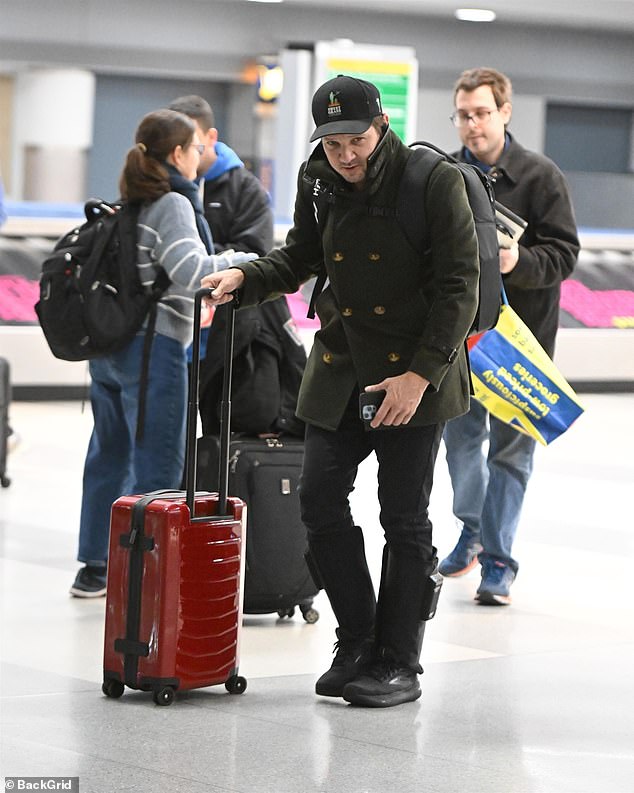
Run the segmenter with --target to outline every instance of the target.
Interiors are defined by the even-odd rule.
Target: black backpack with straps
[[[46,339],[54,356],[62,360],[75,361],[88,360],[108,355],[121,349],[129,343],[139,330],[169,284],[169,280],[163,270],[149,291],[142,287],[137,266],[136,231],[139,206],[118,203],[113,204],[97,199],[91,199],[85,205],[86,222],[62,236],[57,242],[51,255],[43,261],[40,282],[40,298],[35,308]]]
[[[143,355],[137,429],[138,438],[142,430],[149,359],[158,302],[171,282],[163,269],[159,268],[157,277],[150,290],[143,288],[138,271],[136,242],[139,205],[120,203],[112,204],[99,199],[91,199],[84,206],[86,222],[60,237],[50,256],[43,261],[40,282],[40,298],[34,308],[53,356],[66,361],[80,361],[107,356],[121,349],[131,342],[148,317],[148,324]]]
[[[478,309],[468,336],[474,335],[494,327],[498,319],[501,305],[501,276],[499,264],[499,246],[497,237],[494,194],[491,183],[487,176],[475,166],[461,162],[430,143],[420,141],[410,144],[413,151],[407,162],[400,185],[396,208],[371,207],[371,211],[376,214],[393,214],[401,225],[410,244],[424,256],[429,253],[430,247],[424,213],[424,197],[429,177],[438,163],[442,161],[449,162],[459,170],[463,178],[469,203],[474,219],[479,253],[480,271]],[[328,207],[337,200],[332,187],[315,180],[313,191],[313,200],[320,228],[323,228]],[[325,271],[318,275],[310,302],[308,316],[314,317],[316,300],[326,283],[327,277]]]

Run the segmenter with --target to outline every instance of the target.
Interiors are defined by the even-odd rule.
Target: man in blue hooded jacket
[[[203,182],[203,202],[205,215],[211,229],[216,253],[230,249],[264,255],[273,248],[273,217],[269,195],[255,175],[248,170],[235,152],[227,145],[219,141],[212,108],[206,100],[196,94],[178,98],[170,104],[170,109],[179,111],[190,117],[196,123],[199,137],[206,149],[200,159],[198,176]]]
[[[232,428],[251,434],[281,432],[303,435],[303,424],[294,417],[298,386],[306,359],[301,340],[292,330],[292,320],[286,297],[282,296],[262,306],[254,306],[247,312],[240,312],[236,319],[235,364],[240,356],[250,355],[250,364],[259,374],[262,387],[257,393],[252,390],[252,377],[244,381],[244,366],[234,365],[233,392],[244,397],[233,404]],[[245,167],[243,162],[229,146],[219,140],[212,108],[206,100],[195,94],[175,99],[169,107],[190,117],[196,125],[199,139],[205,146],[198,169],[198,178],[202,183],[204,213],[211,229],[216,253],[226,251],[255,252],[262,257],[273,248],[273,216],[269,195],[257,177]],[[203,359],[201,363],[199,400],[203,434],[216,434],[219,430],[219,410],[222,380],[223,350],[207,340],[222,337],[225,329],[219,317],[212,329],[204,327],[201,333]],[[257,352],[251,344],[256,335],[267,332],[262,329],[272,330],[276,356],[263,358],[262,347]]]

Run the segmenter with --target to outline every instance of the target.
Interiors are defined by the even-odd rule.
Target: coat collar
[[[524,154],[525,150],[513,137],[507,130],[507,144],[498,160],[487,172],[489,177],[493,182],[502,177],[514,185],[520,181],[522,168],[525,161]],[[459,155],[460,159],[477,165],[477,161],[474,162],[472,157],[470,158],[466,156],[466,150],[464,146]]]
[[[501,176],[505,178],[513,185],[519,183],[524,160],[524,148],[515,140],[511,134],[507,132],[509,141],[498,161],[492,168],[489,174],[490,178],[495,181]]]
[[[360,194],[373,194],[378,191],[384,180],[388,164],[394,156],[399,147],[403,145],[398,137],[389,127],[368,159],[368,167],[366,175],[366,183],[364,189]],[[307,163],[306,172],[310,177],[317,177],[333,185],[336,192],[345,192],[350,193],[354,192],[349,184],[330,166],[321,142],[320,142],[311,154]]]

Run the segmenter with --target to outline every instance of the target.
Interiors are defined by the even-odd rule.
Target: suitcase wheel
[[[4,488],[8,488],[10,485],[11,481],[8,477],[3,475],[0,479],[0,483],[3,489]]]
[[[122,696],[124,692],[124,685],[121,681],[110,678],[104,680],[102,687],[102,691],[108,698],[118,698]]]
[[[307,623],[312,624],[316,623],[319,619],[320,616],[318,611],[313,608],[313,603],[312,599],[299,603],[299,607],[302,613],[303,618]]]
[[[225,682],[225,687],[227,691],[231,694],[243,694],[247,687],[247,680],[243,677],[238,675],[234,675]]]
[[[153,695],[153,700],[157,705],[164,706],[168,706],[174,701],[175,695],[175,691],[173,687],[169,686],[166,686],[162,688],[154,690]]]
[[[278,616],[281,620],[282,619],[286,617],[290,618],[294,617],[295,609],[296,608],[292,607],[288,609],[281,609],[277,611]]]
[[[310,624],[314,624],[318,621],[320,616],[318,611],[311,607],[305,610],[302,610],[302,614],[305,621]]]

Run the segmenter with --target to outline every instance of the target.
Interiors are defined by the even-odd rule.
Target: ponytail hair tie
[[[139,148],[141,152],[145,154],[147,152],[147,148],[145,144],[141,142],[139,142],[136,144],[138,148]]]

